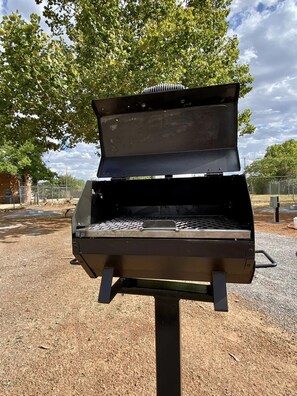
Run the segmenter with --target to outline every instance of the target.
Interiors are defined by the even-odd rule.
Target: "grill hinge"
[[[205,176],[208,177],[214,177],[223,176],[223,172],[206,172]]]

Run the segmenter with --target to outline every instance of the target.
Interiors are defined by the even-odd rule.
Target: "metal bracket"
[[[144,295],[157,297],[162,296],[172,297],[180,299],[201,301],[214,303],[214,310],[217,311],[228,312],[226,281],[226,273],[216,271],[212,273],[212,281],[211,285],[169,281],[149,279],[127,278],[119,278],[113,285],[112,283],[114,272],[113,268],[106,267],[103,271],[99,293],[98,302],[107,304],[110,303],[117,293],[139,295]]]
[[[104,268],[102,274],[101,284],[100,287],[98,299],[98,302],[107,304],[110,303],[115,296],[119,291],[121,287],[121,282],[120,280],[121,278],[116,281],[114,285],[112,285],[113,276],[114,270],[113,268]]]
[[[226,273],[224,272],[214,271],[212,274],[212,284],[213,292],[214,306],[214,310],[217,311],[228,312],[227,290],[226,285]]]

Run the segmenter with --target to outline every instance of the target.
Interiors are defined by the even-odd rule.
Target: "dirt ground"
[[[293,226],[293,218],[297,216],[297,212],[287,213],[280,213],[278,224],[274,220],[274,216],[272,212],[267,212],[262,209],[255,209],[255,227],[257,231],[273,233],[280,235],[297,238],[297,230]]]
[[[71,245],[70,218],[64,216],[30,217],[7,219],[0,212],[0,286],[0,394],[4,396],[35,396],[39,395],[88,396],[156,395],[154,328],[154,300],[149,297],[118,295],[109,305],[97,304],[100,281],[89,278],[80,266],[71,266],[68,261],[72,258]],[[297,396],[297,353],[296,338],[278,326],[267,316],[245,301],[243,297],[229,293],[229,313],[214,313],[212,304],[188,301],[181,301],[182,365],[182,387],[184,396],[267,396]],[[287,227],[293,217],[281,216],[282,223],[272,224],[272,213],[256,214],[255,221],[257,230],[276,233],[297,238],[297,231]]]

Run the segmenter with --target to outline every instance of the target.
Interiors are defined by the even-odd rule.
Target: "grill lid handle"
[[[154,219],[156,220],[146,220],[142,223],[142,227],[139,229],[142,231],[150,231],[148,230],[160,231],[164,230],[165,231],[178,231],[178,229],[175,221],[173,220]]]

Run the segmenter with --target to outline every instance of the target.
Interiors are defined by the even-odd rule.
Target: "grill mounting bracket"
[[[206,302],[214,302],[214,311],[228,312],[226,279],[226,274],[221,271],[212,271],[212,280],[211,285],[194,283],[149,279],[127,278],[120,278],[113,284],[114,267],[105,267],[103,270],[98,299],[98,302],[107,304],[111,302],[117,293],[125,294],[144,295],[156,297],[161,296],[167,296],[182,299]]]

